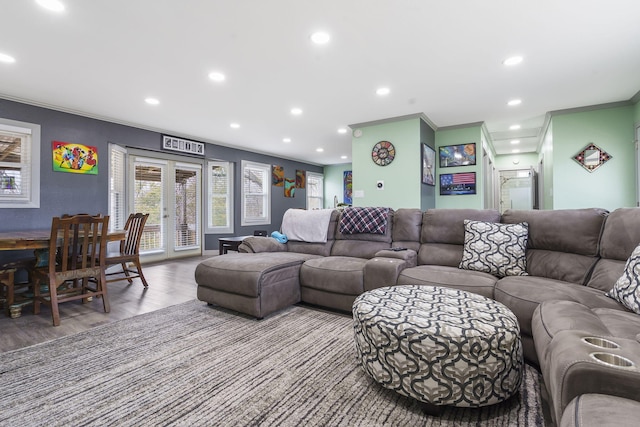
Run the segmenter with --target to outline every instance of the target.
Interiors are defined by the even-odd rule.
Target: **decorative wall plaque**
[[[592,172],[612,158],[612,156],[594,144],[590,143],[584,148],[572,158],[588,171]]]

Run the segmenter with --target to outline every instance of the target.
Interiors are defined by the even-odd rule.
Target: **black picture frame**
[[[476,165],[476,143],[470,143],[464,144],[443,146],[439,147],[439,164],[440,168],[463,166],[469,166]]]
[[[462,173],[440,174],[440,195],[469,195],[476,194],[476,172],[464,172]]]
[[[426,185],[432,186],[436,185],[435,179],[436,173],[436,162],[435,164],[436,155],[435,150],[431,147],[424,143],[422,143],[422,183]]]

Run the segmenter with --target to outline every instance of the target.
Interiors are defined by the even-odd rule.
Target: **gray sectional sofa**
[[[640,316],[606,295],[624,271],[626,261],[640,241],[640,208],[625,208],[609,212],[599,209],[508,211],[501,215],[497,211],[465,209],[406,209],[390,210],[385,234],[349,234],[341,232],[339,225],[344,211],[334,210],[330,215],[326,242],[290,241],[284,244],[268,237],[249,237],[240,246],[240,252],[211,258],[202,262],[195,271],[198,299],[260,318],[298,301],[349,312],[354,299],[365,291],[388,285],[418,284],[444,286],[477,293],[495,299],[510,308],[519,319],[525,360],[540,367],[548,394],[552,416],[557,423],[564,425],[582,417],[581,411],[589,411],[589,405],[579,404],[578,399],[599,399],[608,401],[610,412],[618,399],[627,412],[640,409]],[[528,224],[528,237],[526,245],[526,274],[501,277],[486,272],[460,268],[465,248],[465,220],[505,224]],[[621,361],[631,362],[631,367],[613,366]],[[597,342],[589,337],[604,338],[608,341]]]

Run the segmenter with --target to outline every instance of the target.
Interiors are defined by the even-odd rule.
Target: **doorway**
[[[500,187],[499,191],[500,203],[500,213],[504,213],[508,209],[525,210],[538,209],[537,196],[537,175],[533,168],[529,169],[509,170],[501,170],[499,173],[499,179]]]
[[[146,261],[159,261],[169,258],[198,255],[202,254],[201,243],[201,164],[132,155],[129,158],[129,169],[134,179],[129,181],[129,191],[131,212],[144,212],[149,214],[142,238],[140,252]]]

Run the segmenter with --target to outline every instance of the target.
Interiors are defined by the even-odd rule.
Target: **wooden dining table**
[[[34,250],[37,258],[37,250],[45,249],[49,249],[51,234],[51,229],[41,229],[37,230],[21,230],[4,232],[0,232],[0,251]],[[10,307],[10,317],[15,318],[20,317],[22,308],[24,306],[32,303],[32,298],[20,298],[17,294],[14,300]],[[126,237],[126,230],[115,230],[107,233],[107,242],[123,241]]]
[[[51,229],[41,229],[39,230],[31,230],[0,232],[0,250],[18,250],[41,249],[49,249],[51,234]],[[108,232],[107,236],[108,242],[125,240],[126,235],[126,230],[116,230]]]

